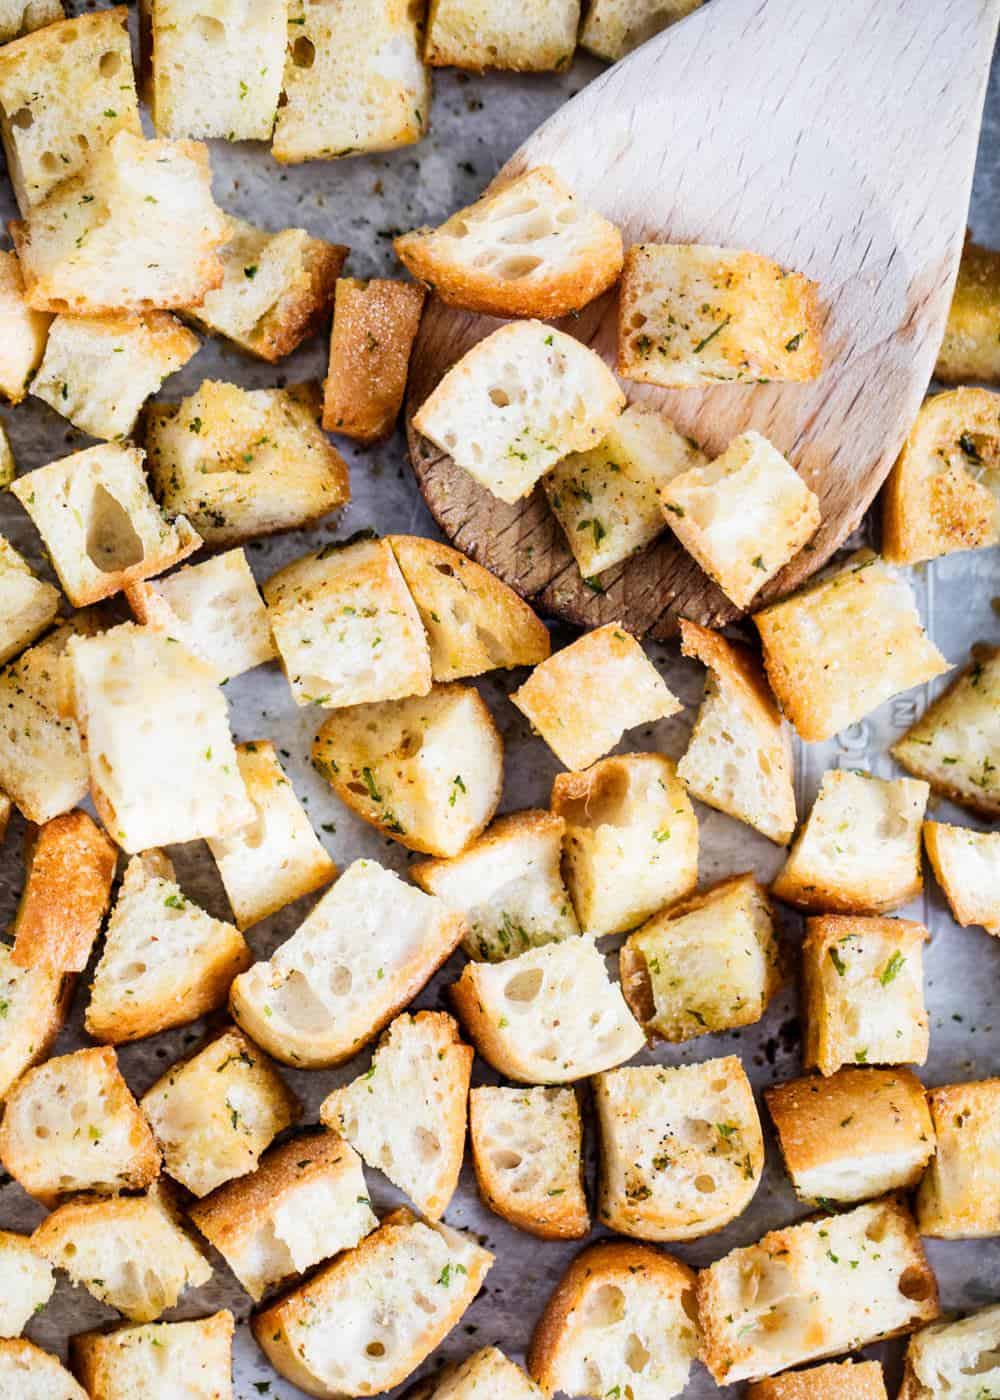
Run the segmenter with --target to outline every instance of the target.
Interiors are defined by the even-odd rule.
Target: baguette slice
[[[21,968],[13,960],[11,948],[0,942],[0,1015],[3,1021],[3,1035],[0,1039],[0,1104],[4,1101],[14,1085],[26,1071],[46,1057],[66,1018],[75,979],[43,967],[28,969]]]
[[[747,1388],[746,1400],[887,1400],[882,1365],[878,1361],[860,1362],[848,1361],[839,1363],[830,1363],[800,1371],[790,1372],[754,1383]]]
[[[1000,1306],[990,1306],[959,1319],[940,1322],[921,1329],[911,1336],[906,1351],[902,1386],[897,1400],[942,1400],[946,1397],[981,1397],[985,1400],[1000,1388]]]
[[[33,1316],[44,1308],[54,1291],[56,1281],[51,1265],[35,1247],[33,1238],[5,1230],[0,1230],[0,1339],[18,1337]]]
[[[14,1400],[93,1400],[55,1357],[25,1339],[0,1340],[0,1390]]]
[[[525,72],[560,70],[570,63],[575,47],[580,15],[580,0],[552,0],[540,7],[536,5],[512,7],[503,0],[477,0],[473,5],[467,0],[431,0],[427,23],[425,60],[433,66],[450,65],[479,72],[488,69],[504,69]]]
[[[1000,832],[986,833],[938,822],[925,822],[923,828],[924,844],[936,878],[948,902],[953,917],[961,926],[980,925],[989,933],[1000,936]]]
[[[966,1239],[992,1237],[1000,1233],[1000,1197],[994,1187],[1000,1173],[1000,1078],[935,1087],[928,1092],[928,1103],[937,1138],[937,1151],[919,1188],[916,1205],[918,1223],[922,1234],[945,1239]]]
[[[22,968],[44,968],[58,973],[79,972],[85,968],[108,906],[117,862],[117,848],[85,812],[77,810],[53,819],[30,835],[26,851],[26,877],[14,923],[13,961]]]
[[[443,1371],[428,1382],[427,1400],[481,1400],[484,1394],[491,1400],[541,1400],[542,1392],[520,1368],[495,1347],[488,1347],[474,1353],[457,1365],[446,1366]],[[421,1400],[420,1396],[413,1396],[410,1400]]]
[[[4,537],[0,536],[0,663],[5,663],[18,654],[51,625],[59,609],[60,595],[54,586],[37,578],[25,559]]]
[[[153,1400],[169,1394],[165,1383],[177,1394],[196,1400],[231,1400],[231,1358],[234,1322],[231,1312],[224,1310],[204,1318],[183,1322],[164,1322],[121,1327],[109,1332],[81,1332],[70,1340],[71,1363],[93,1400]]]
[[[5,0],[0,10],[0,43],[6,43],[25,34],[64,18],[63,0]]]
[[[9,251],[0,251],[0,324],[4,332],[0,346],[0,392],[15,405],[25,397],[33,374],[43,357],[51,316],[28,306],[25,296],[24,280],[16,253]]]
[[[580,45],[595,55],[616,63],[648,39],[700,7],[702,0],[591,0],[580,34]]]
[[[979,246],[967,237],[963,250],[946,326],[933,377],[944,383],[961,385],[973,381],[1000,383],[1000,251]]]
[[[420,323],[425,297],[424,288],[414,283],[384,279],[337,278],[334,297],[334,316],[330,342],[328,370],[324,388],[323,427],[328,431],[337,432],[364,443],[372,443],[392,433],[403,402],[412,348]]]

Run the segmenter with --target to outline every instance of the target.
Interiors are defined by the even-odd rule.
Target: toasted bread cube
[[[108,905],[117,862],[117,848],[84,811],[76,810],[52,819],[32,834],[26,848],[26,877],[14,922],[13,961],[22,968],[44,968],[58,973],[81,972],[86,966]]]
[[[0,422],[0,491],[7,489],[15,479],[17,468],[9,438],[5,429]]]
[[[996,1190],[1000,1172],[1000,1078],[937,1087],[928,1092],[928,1103],[936,1134],[937,1149],[918,1191],[916,1209],[921,1234],[947,1239],[984,1238],[1000,1234],[1000,1193]]]
[[[904,1069],[887,1070],[847,1067],[828,1078],[809,1076],[779,1084],[765,1091],[765,1099],[776,1128],[784,1162],[798,1196],[805,1201],[851,1203],[915,1186],[934,1152],[935,1136],[922,1085],[913,1073]]]
[[[230,1181],[190,1208],[189,1213],[200,1231],[219,1252],[252,1298],[258,1302],[268,1288],[358,1243],[379,1224],[368,1197],[361,1159],[351,1146],[329,1131],[301,1136],[266,1151],[255,1173]]]
[[[467,1109],[473,1050],[461,1041],[455,1019],[443,1012],[426,1011],[398,1016],[377,1045],[369,1070],[327,1096],[320,1108],[321,1121],[353,1145],[368,1164],[383,1171],[414,1203],[427,1220],[440,1220],[457,1187],[465,1144]]]
[[[44,199],[56,185],[80,173],[88,163],[119,131],[142,136],[125,5],[58,22],[6,46],[0,53],[0,126],[9,174],[22,216]]]
[[[588,1235],[590,1223],[583,1179],[581,1118],[576,1092],[573,1088],[482,1086],[472,1089],[469,1098],[469,1122],[472,1159],[480,1196],[490,1209],[519,1228],[545,1239],[577,1239]]]
[[[980,1310],[960,1319],[940,1322],[919,1330],[911,1336],[906,1351],[902,1386],[897,1400],[943,1400],[947,1396],[988,1398],[1000,1385],[1000,1366],[997,1355],[1000,1350],[1000,1307],[992,1306]]]
[[[630,935],[620,952],[621,982],[629,1006],[649,1036],[677,1042],[758,1022],[783,980],[780,951],[767,894],[750,873],[729,878],[666,909]]]
[[[70,1348],[73,1367],[93,1400],[132,1400],[133,1396],[152,1400],[168,1386],[193,1400],[231,1400],[231,1358],[234,1321],[231,1313],[224,1310],[205,1318],[182,1322],[163,1322],[121,1327],[109,1332],[82,1332],[72,1336]]]
[[[581,773],[558,773],[552,786],[551,810],[565,822],[564,870],[580,925],[594,937],[628,931],[660,909],[690,893],[697,884],[699,825],[671,759],[657,753],[636,753],[605,758]]]
[[[49,1300],[55,1288],[55,1278],[51,1265],[33,1246],[33,1241],[29,1237],[0,1229],[0,1338],[17,1338],[36,1312],[40,1312]],[[14,1400],[14,1392],[9,1393]]]
[[[890,748],[891,755],[910,772],[929,782],[934,791],[987,818],[1000,816],[1000,647],[973,647],[970,664],[928,708],[919,720]]]
[[[487,708],[476,690],[456,683],[433,686],[428,696],[353,707],[333,714],[317,733],[312,752],[314,766],[329,781],[335,793],[362,818],[410,849],[445,858],[460,854],[483,831],[495,813],[501,794],[503,778],[503,743]]]
[[[613,1230],[644,1240],[671,1241],[694,1239],[718,1231],[746,1209],[760,1184],[764,1163],[764,1142],[751,1086],[739,1059],[732,1056],[674,1068],[652,1065],[617,1069],[595,1077],[594,1093],[601,1138],[600,1219]]]
[[[484,1394],[501,1397],[505,1400],[541,1400],[542,1393],[519,1366],[512,1362],[495,1347],[486,1347],[468,1357],[459,1364],[446,1366],[440,1374],[431,1378],[429,1394],[435,1400],[471,1400]]]
[[[772,885],[772,895],[804,911],[840,913],[889,912],[916,897],[923,888],[919,837],[930,789],[926,783],[910,779],[883,780],[853,770],[829,770],[823,774],[819,793],[784,865]]]
[[[73,979],[45,968],[22,969],[14,962],[8,945],[0,943],[0,1016],[3,1020],[3,1036],[0,1040],[0,1104],[24,1071],[45,1058],[65,1020],[73,988]]]
[[[461,1020],[482,1057],[502,1074],[521,1083],[552,1084],[571,1082],[619,1065],[636,1054],[643,1044],[643,1032],[630,1013],[619,987],[609,979],[603,956],[589,937],[538,947],[502,963],[469,962],[450,991]]]
[[[161,1157],[150,1129],[119,1070],[114,1050],[100,1046],[56,1057],[27,1071],[8,1094],[0,1131],[0,1159],[13,1177],[32,1195],[47,1204],[66,1192],[90,1190],[105,1194],[145,1187],[158,1175]]]
[[[54,1356],[24,1339],[0,1340],[0,1388],[6,1394],[19,1400],[91,1400],[87,1393]]]
[[[420,140],[427,130],[431,95],[430,77],[420,58],[421,15],[404,0],[344,0],[318,6],[307,0],[289,0],[287,55],[284,74],[284,105],[279,108],[271,152],[282,163],[343,157],[369,152],[388,150]]]
[[[417,284],[391,280],[340,278],[336,281],[333,325],[330,342],[328,372],[324,388],[323,427],[365,443],[374,442],[392,432],[404,398],[411,350],[418,330],[425,297],[425,289]]]
[[[830,1363],[802,1371],[790,1372],[754,1383],[747,1388],[746,1400],[888,1400],[881,1364],[876,1361],[859,1363],[849,1360],[841,1363]]]
[[[0,4],[0,42],[4,43],[49,24],[64,18],[63,0],[3,0]]]
[[[605,1241],[588,1247],[574,1259],[553,1292],[535,1328],[528,1355],[528,1369],[547,1397],[558,1391],[570,1396],[592,1396],[631,1392],[634,1400],[668,1400],[684,1391],[698,1345],[694,1306],[694,1273],[671,1255],[625,1241]]]
[[[450,368],[413,418],[413,425],[493,495],[510,504],[529,494],[536,482],[567,454],[599,446],[625,406],[624,394],[600,356],[570,336],[534,319],[506,324],[479,342]]]
[[[34,371],[42,360],[51,317],[27,306],[23,277],[17,255],[10,251],[0,251],[0,364],[0,392],[15,405],[25,397]]]
[[[580,34],[580,44],[596,56],[615,63],[648,39],[700,7],[702,0],[591,0]]]
[[[51,585],[37,578],[24,558],[6,539],[0,536],[0,663],[9,661],[40,635],[55,619],[59,606],[59,591]]]
[[[944,334],[933,376],[943,383],[962,384],[972,380],[1000,384],[1000,251],[983,247],[967,238],[962,254]]]
[[[767,677],[783,710],[804,741],[824,741],[860,719],[894,695],[929,681],[950,667],[924,632],[909,583],[869,551],[860,551],[794,595],[753,615],[761,638]]]
[[[622,267],[622,238],[618,229],[595,212],[576,203],[575,196],[551,167],[540,165],[484,193],[473,204],[456,212],[438,228],[420,228],[393,241],[398,258],[415,277],[430,285],[445,303],[496,317],[527,316],[552,319],[579,310],[615,283]],[[577,0],[564,0],[571,9]]]
[[[929,1044],[929,1023],[923,995],[923,945],[929,935],[921,923],[891,918],[829,915],[809,918],[801,954],[806,1014],[804,1064],[828,1076],[845,1064],[924,1064]]]
[[[527,949],[580,934],[580,930],[561,872],[564,820],[545,811],[523,811],[500,817],[460,855],[449,860],[425,861],[410,867],[410,875],[426,892],[440,896],[448,906],[462,913],[469,927],[462,946],[471,958],[500,962]]]
[[[234,1018],[260,1044],[282,1062],[303,1067],[329,1067],[350,1058],[408,1004],[451,953],[467,930],[464,920],[438,900],[410,886],[371,860],[356,860],[320,900],[292,937],[234,982],[230,996]]]
[[[426,62],[434,66],[452,66],[479,72],[491,69],[537,72],[559,70],[569,66],[575,49],[580,16],[580,0],[552,0],[548,3],[512,6],[500,0],[430,0],[424,54]],[[508,311],[489,314],[516,314]]]
[[[273,637],[296,703],[338,708],[427,694],[431,687],[430,653],[420,617],[388,541],[368,539],[342,545],[332,544],[292,561],[270,577],[263,588]]]
[[[924,844],[936,878],[946,898],[954,919],[962,926],[980,925],[990,934],[1000,935],[1000,832],[985,833],[937,822],[925,822],[923,828]]]

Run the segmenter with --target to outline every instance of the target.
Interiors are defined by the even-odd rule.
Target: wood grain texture
[[[621,226],[626,241],[696,242],[755,250],[818,281],[824,306],[825,372],[811,384],[721,385],[702,390],[666,390],[625,382],[629,400],[656,406],[713,454],[750,426],[764,434],[788,457],[820,498],[824,522],[814,539],[759,596],[755,605],[793,589],[823,564],[860,521],[892,465],[930,380],[961,251],[979,125],[1000,0],[838,0],[837,5],[803,5],[800,0],[716,0],[603,74],[541,126],[500,172],[499,180],[541,163],[551,164],[583,201]],[[411,417],[451,364],[500,322],[450,309],[433,299],[425,313],[412,362],[407,414],[411,459],[419,485],[438,524],[454,543],[546,611],[588,628],[618,618],[639,634],[673,635],[680,615],[714,627],[739,613],[667,532],[640,554],[601,575],[602,593],[586,586],[540,489],[512,507],[497,500],[412,428]],[[616,295],[611,293],[559,325],[615,363]]]

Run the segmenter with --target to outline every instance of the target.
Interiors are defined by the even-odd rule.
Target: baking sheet
[[[384,156],[281,169],[263,145],[211,143],[216,198],[225,209],[272,228],[295,224],[351,247],[348,271],[361,276],[393,273],[392,235],[424,221],[435,222],[471,199],[531,130],[602,67],[583,55],[566,74],[542,76],[435,74],[431,137],[415,147]],[[929,1085],[1000,1073],[1000,942],[978,929],[958,929],[933,885],[902,914],[925,921],[933,934],[926,953],[926,993],[931,1019],[931,1051],[923,1076]],[[479,1205],[469,1162],[445,1221],[475,1233],[498,1257],[475,1304],[425,1367],[494,1343],[520,1361],[545,1298],[580,1245],[540,1242],[518,1231]],[[296,709],[277,665],[269,665],[226,684],[237,739],[270,738],[278,745],[295,788],[340,869],[361,855],[404,871],[408,852],[377,835],[342,806],[308,764],[309,744],[324,715],[316,709]],[[436,533],[409,471],[401,435],[368,451],[337,441],[351,465],[352,503],[342,514],[309,531],[249,545],[248,556],[259,581],[305,550],[371,525],[383,532]],[[929,631],[950,661],[961,664],[974,640],[997,639],[1000,625],[990,603],[1000,592],[1000,550],[949,557],[913,571],[913,580]],[[682,1064],[739,1053],[757,1091],[801,1069],[795,988],[785,989],[758,1026],[643,1053],[639,1062]],[[889,777],[887,749],[941,684],[897,698],[830,743],[798,748],[798,809],[806,811],[826,767],[859,767]],[[507,696],[523,675],[498,673],[480,686],[505,739],[507,774],[501,811],[545,804],[558,765],[544,744],[531,738]],[[225,1305],[237,1316],[234,1396],[296,1397],[302,1393],[276,1376],[257,1349],[246,1325],[251,1301],[211,1250],[216,1273],[208,1286],[188,1292],[167,1319],[193,1318]],[[277,367],[258,364],[221,341],[206,339],[199,354],[165,385],[162,397],[178,398],[211,376],[259,388],[324,374],[326,344],[318,337]],[[784,1174],[761,1106],[769,1146],[766,1174],[751,1207],[724,1232],[672,1250],[696,1267],[803,1215]],[[1000,1299],[1000,1240],[927,1244],[947,1309],[967,1309]],[[748,868],[768,880],[782,862],[778,849],[746,827],[697,804],[701,834],[700,879],[704,883]],[[36,399],[2,413],[21,472],[88,445],[88,440]],[[994,64],[969,222],[979,240],[1000,244],[1000,65]],[[627,747],[682,754],[701,692],[701,668],[678,658],[675,648],[651,645],[649,652],[687,709],[672,719],[630,735]],[[69,1334],[120,1319],[61,1276],[53,1301],[26,1329],[31,1340],[64,1356]],[[122,1071],[137,1096],[224,1018],[216,1016],[120,1049]],[[208,848],[194,843],[171,851],[187,894],[222,918],[229,912]],[[304,1103],[303,1123],[315,1122],[319,1104],[331,1088],[368,1067],[365,1052],[339,1071],[280,1071]],[[0,927],[8,926],[20,891],[22,822],[16,815],[0,855]],[[248,937],[256,956],[265,957],[298,926],[311,904],[306,899],[255,927]],[[0,530],[47,574],[35,532],[15,500],[0,495]],[[0,1183],[0,1227],[28,1231],[45,1213],[5,1176]],[[418,997],[416,1007],[446,1007],[445,990],[465,961],[458,953]],[[86,974],[54,1054],[81,1047]],[[379,1174],[367,1170],[372,1199],[379,1212],[403,1199]],[[684,1395],[697,1400],[721,1394],[698,1364]],[[895,1343],[871,1350],[889,1362],[890,1394],[903,1345]],[[934,814],[969,825],[973,819],[942,802]],[[0,200],[4,221],[17,213],[5,181]],[[593,1125],[588,1120],[588,1181],[594,1180]],[[477,1058],[473,1083],[497,1079]],[[786,918],[787,937],[798,940],[798,920]]]

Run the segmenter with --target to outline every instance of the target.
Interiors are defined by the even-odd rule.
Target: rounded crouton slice
[[[961,926],[980,925],[990,934],[1000,935],[1000,832],[986,833],[929,820],[923,827],[924,844],[936,878],[948,902],[953,917]]]
[[[27,1236],[0,1229],[0,1338],[14,1338],[19,1336],[34,1314],[41,1311],[49,1300],[55,1288],[55,1278],[50,1262],[34,1247],[35,1241]]]
[[[120,1327],[109,1332],[90,1331],[76,1334],[70,1341],[71,1364],[93,1400],[150,1400],[162,1391],[165,1376],[176,1393],[201,1400],[228,1400],[232,1392],[232,1343],[235,1322],[230,1311],[224,1310],[207,1317],[191,1321]]]
[[[939,1322],[919,1330],[911,1336],[906,1351],[902,1386],[897,1400],[941,1400],[942,1396],[967,1396],[985,1400],[1000,1388],[1000,1307],[991,1305],[960,1319]]]
[[[747,1387],[746,1400],[888,1400],[880,1362],[848,1362],[832,1363],[761,1380]],[[901,1391],[899,1400],[913,1400]]]
[[[17,1400],[92,1400],[91,1396],[81,1387],[55,1357],[25,1339],[0,1339],[0,1392]]]

